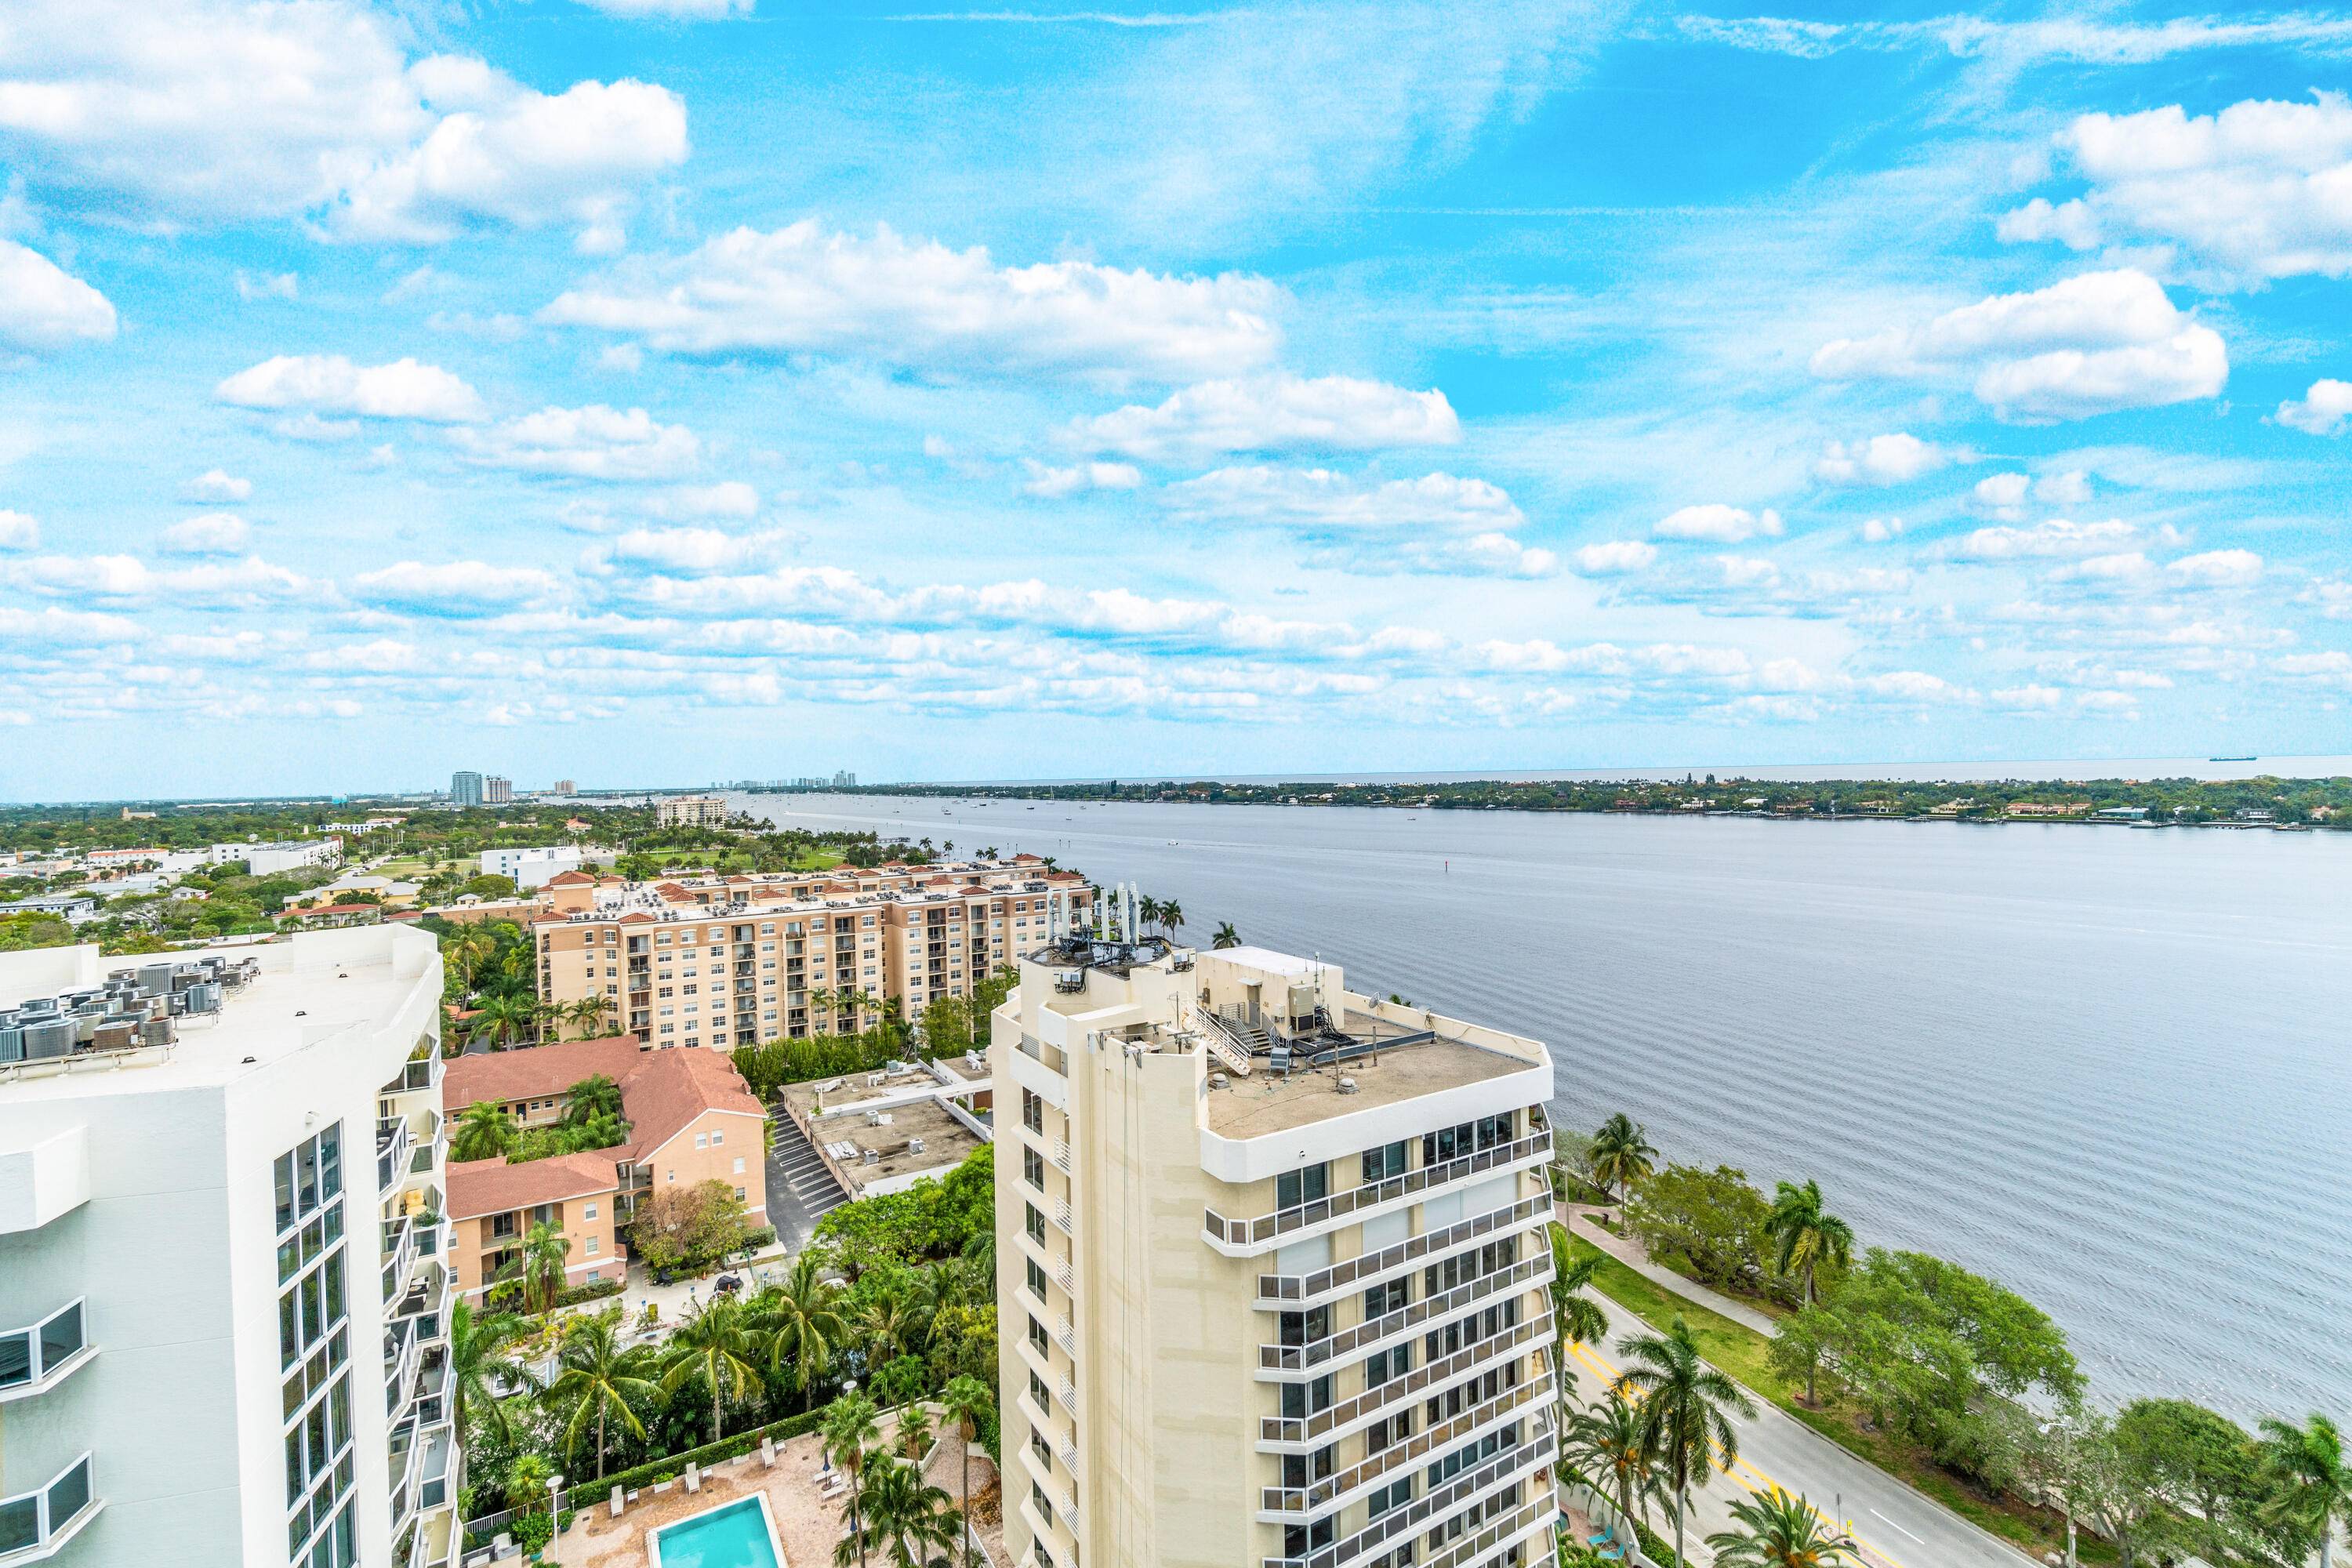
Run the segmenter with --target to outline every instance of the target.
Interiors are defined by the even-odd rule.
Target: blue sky
[[[1682,11],[1599,3],[1040,9],[742,0],[504,0],[372,7],[353,0],[16,0],[0,61],[0,798],[282,792],[429,784],[459,766],[593,785],[856,770],[868,778],[2341,752],[2352,686],[2352,12],[2012,7]]]

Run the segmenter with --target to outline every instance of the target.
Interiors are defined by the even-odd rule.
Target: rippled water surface
[[[1758,1183],[1814,1175],[1865,1241],[1932,1250],[2002,1279],[2058,1317],[2103,1395],[2180,1392],[2241,1416],[2316,1408],[2352,1414],[2352,835],[1867,822],[1835,823],[1224,806],[951,804],[914,798],[743,796],[738,804],[796,824],[851,826],[1037,854],[1181,903],[1193,942],[1230,919],[1248,941],[1331,959],[1357,988],[1390,992],[1549,1041],[1559,1066],[1558,1111],[1576,1126],[1626,1109],[1671,1159],[1741,1165]]]

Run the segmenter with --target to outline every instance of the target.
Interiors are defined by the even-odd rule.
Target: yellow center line
[[[1753,1495],[1764,1498],[1775,1489],[1793,1498],[1801,1495],[1783,1486],[1743,1456],[1724,1472]],[[1843,1532],[1890,1568],[1905,1568],[1901,1561],[1853,1530],[1850,1523],[1834,1521],[1807,1499],[1810,1511],[1833,1532]],[[1570,1342],[1568,1348],[1577,1360],[1601,1377],[1605,1385],[1615,1392],[1621,1370],[1584,1342]]]

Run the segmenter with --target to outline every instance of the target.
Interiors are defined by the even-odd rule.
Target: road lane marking
[[[1923,1544],[1925,1542],[1874,1508],[1868,1510],[1894,1529],[1915,1542]]]

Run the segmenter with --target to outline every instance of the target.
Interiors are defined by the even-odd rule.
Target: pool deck
[[[660,1491],[644,1489],[616,1520],[604,1500],[580,1509],[560,1542],[560,1561],[569,1568],[647,1568],[652,1559],[646,1541],[651,1532],[761,1491],[766,1494],[786,1568],[831,1568],[834,1548],[848,1530],[845,1505],[820,1495],[821,1439],[813,1433],[777,1446],[774,1468],[764,1467],[757,1451],[702,1473],[698,1492],[688,1494],[682,1479]],[[971,1466],[976,1537],[998,1568],[1010,1562],[1003,1545],[995,1469],[983,1452],[973,1452]],[[953,1436],[936,1442],[925,1466],[928,1479],[960,1503],[961,1463]],[[886,1422],[886,1438],[896,1426]]]

